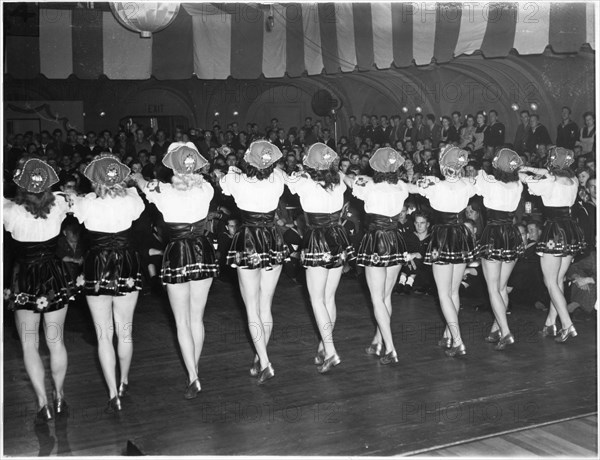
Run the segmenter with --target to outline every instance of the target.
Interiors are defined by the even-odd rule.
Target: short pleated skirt
[[[508,262],[514,261],[523,255],[525,249],[525,245],[517,226],[514,223],[514,212],[507,212],[488,209],[488,222],[483,231],[477,249],[478,256],[484,259]]]
[[[76,293],[75,281],[71,278],[68,269],[62,261],[56,256],[57,238],[42,242],[18,242],[18,257],[15,268],[16,272],[11,286],[4,289],[4,296],[9,310],[28,310],[38,313],[57,311],[68,306]]]
[[[538,255],[547,254],[551,254],[559,257],[563,257],[575,255],[583,251],[586,246],[585,238],[582,230],[573,219],[571,215],[571,211],[569,207],[545,207],[544,213],[545,223],[539,240],[536,247],[536,252]]]
[[[361,241],[358,252],[357,259],[357,265],[368,267],[389,267],[405,263],[407,255],[406,245],[399,226],[398,215],[392,217],[375,214],[367,214],[368,229]]]
[[[129,230],[115,233],[109,233],[89,231],[90,239],[90,248],[84,258],[83,272],[75,283],[83,288],[83,293],[87,296],[107,295],[112,296],[122,296],[142,289],[142,283],[141,266],[139,254],[131,248]]]
[[[176,284],[213,278],[219,276],[219,267],[213,244],[205,235],[205,219],[194,223],[166,223],[169,234],[169,242],[164,251],[161,273],[161,279],[164,284]]]
[[[268,270],[281,264],[289,258],[289,251],[283,240],[283,236],[280,230],[275,224],[275,210],[268,213],[253,212],[241,210],[241,226],[234,236],[227,257],[227,265],[235,268],[256,269],[264,268]]]
[[[477,258],[476,247],[474,236],[468,228],[464,224],[460,214],[454,213],[436,212],[436,223],[432,229],[430,242],[425,257],[424,263],[429,264],[460,264],[473,262]]]
[[[330,214],[320,213],[306,213],[307,228],[303,238],[302,246],[300,256],[301,262],[304,267],[320,267],[328,269],[341,267],[348,261],[355,259],[355,251],[350,241],[346,229],[340,224],[340,212]]]

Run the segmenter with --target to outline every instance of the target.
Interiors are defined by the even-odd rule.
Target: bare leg
[[[566,306],[566,300],[563,293],[563,289],[564,276],[572,260],[572,256],[564,257],[559,257],[549,254],[543,254],[540,258],[541,266],[544,277],[544,281],[548,290],[551,300],[556,312],[554,318],[557,313],[561,320],[562,328],[566,328],[570,326],[572,322]],[[551,307],[546,322],[548,326],[551,319],[552,308]]]
[[[25,367],[27,373],[30,379],[37,397],[38,409],[48,404],[45,386],[45,372],[43,363],[39,354],[39,330],[41,315],[28,310],[15,310],[15,319],[22,347]]]
[[[178,341],[188,376],[188,383],[192,383],[198,378],[196,369],[197,365],[194,354],[194,344],[192,330],[190,308],[190,282],[185,283],[171,284],[167,284],[167,291],[170,303],[174,316],[176,324]]]
[[[85,296],[94,322],[98,343],[98,354],[103,373],[109,392],[110,399],[117,397],[116,372],[116,361],[113,343],[114,326],[113,323],[113,296],[102,295],[100,296]]]
[[[62,399],[64,396],[64,382],[67,370],[68,362],[68,357],[66,348],[64,342],[64,325],[68,308],[66,307],[53,312],[44,313],[44,330],[46,339],[46,343],[50,352],[50,364],[54,386],[56,393],[56,397]]]
[[[260,282],[259,305],[259,313],[265,334],[265,343],[268,345],[271,335],[273,327],[272,311],[272,302],[277,283],[281,273],[282,265],[272,267],[272,270],[261,269]]]
[[[255,348],[260,360],[261,370],[268,366],[269,360],[266,348],[266,337],[263,324],[260,315],[260,306],[259,302],[260,294],[261,269],[250,269],[238,268],[237,271],[241,294],[245,305],[247,314],[249,331]]]
[[[138,291],[128,293],[124,296],[114,297],[113,304],[113,312],[115,323],[115,328],[118,342],[117,349],[120,367],[120,382],[124,383],[128,383],[128,378],[133,352],[133,318],[138,298]]]
[[[209,291],[213,281],[213,278],[210,278],[202,280],[190,282],[190,305],[191,329],[194,346],[194,361],[196,365],[196,373],[198,373],[198,364],[201,354],[205,337],[205,331],[203,319],[206,304]]]

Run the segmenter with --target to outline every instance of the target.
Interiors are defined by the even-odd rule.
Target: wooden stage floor
[[[124,409],[119,417],[103,413],[108,398],[96,354],[94,329],[87,308],[71,307],[65,332],[70,363],[64,392],[72,410],[68,418],[34,429],[34,396],[23,366],[19,343],[10,315],[4,323],[4,454],[10,456],[67,456],[147,454],[152,455],[404,455],[568,418],[597,412],[597,369],[596,316],[574,318],[579,336],[561,345],[537,335],[546,315],[532,308],[514,307],[509,321],[518,343],[505,352],[497,352],[483,340],[493,319],[490,311],[465,300],[461,313],[462,330],[468,354],[461,358],[449,358],[435,345],[443,330],[439,309],[431,296],[394,296],[393,330],[401,362],[396,366],[383,366],[364,352],[374,330],[370,304],[364,286],[354,278],[344,278],[337,293],[338,320],[334,339],[343,363],[326,375],[319,375],[312,362],[318,340],[304,289],[282,275],[274,300],[274,332],[269,349],[276,376],[261,387],[247,374],[253,355],[247,336],[243,308],[236,289],[221,281],[214,282],[205,314],[206,340],[200,364],[202,391],[196,400],[183,400],[186,375],[176,347],[175,328],[166,298],[140,296],[134,330],[135,351],[130,378],[131,396],[123,400]],[[48,364],[47,352],[43,344],[44,361]],[[52,386],[47,372],[49,393]]]

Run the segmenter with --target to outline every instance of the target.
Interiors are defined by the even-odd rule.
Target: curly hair
[[[503,183],[518,182],[519,180],[518,169],[511,172],[506,172],[496,168],[493,168],[492,173],[495,179]]]
[[[55,195],[49,190],[39,193],[31,193],[19,187],[14,200],[15,203],[24,207],[26,211],[33,215],[36,218],[41,218],[45,219],[49,214],[51,209],[55,203]]]
[[[246,162],[245,160],[241,160],[239,166],[243,173],[249,178],[256,178],[260,181],[264,180],[269,178],[273,172],[276,166],[276,163],[273,164],[264,169],[260,169]]]
[[[100,183],[92,182],[92,188],[98,197],[103,199],[107,196],[112,198],[117,197],[124,197],[127,193],[126,191],[127,187],[125,183],[121,183],[110,186],[110,187]]]
[[[375,172],[373,176],[373,182],[375,183],[379,183],[386,182],[392,184],[397,184],[399,180],[399,176],[398,172],[389,172],[385,173],[381,172]]]
[[[561,177],[574,178],[576,177],[575,173],[572,169],[568,168],[552,168],[548,170],[551,174],[557,177]]]
[[[313,181],[318,182],[326,190],[333,190],[335,186],[340,184],[341,180],[339,171],[333,163],[328,170],[318,170],[311,168],[307,166],[304,166],[304,170],[309,176]]]

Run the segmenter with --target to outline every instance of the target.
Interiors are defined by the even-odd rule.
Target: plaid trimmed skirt
[[[456,213],[438,212],[436,214],[436,223],[432,229],[430,242],[425,257],[424,263],[429,264],[457,264],[470,263],[476,259],[476,248],[474,236],[471,232],[464,224],[460,215]]]
[[[56,257],[57,237],[43,242],[18,242],[18,256],[12,285],[4,289],[4,297],[8,304],[8,310],[29,310],[37,313],[57,311],[68,306],[76,291],[74,280],[71,279],[68,269],[62,261]]]
[[[368,229],[361,241],[358,252],[357,259],[357,265],[368,267],[388,267],[403,264],[406,260],[406,245],[399,226],[398,215],[394,216],[387,216],[376,214],[367,214]]]
[[[586,244],[583,232],[571,216],[571,212],[570,207],[545,207],[544,216],[546,220],[539,240],[536,247],[537,255],[550,254],[561,257],[575,255],[585,250]]]
[[[345,262],[355,258],[354,249],[350,242],[346,229],[340,224],[340,217],[341,213],[339,211],[331,214],[323,213],[306,213],[307,230],[304,235],[300,258],[304,267],[321,267],[329,269],[343,266]]]
[[[488,209],[488,222],[482,233],[477,249],[478,256],[485,259],[509,262],[517,260],[524,253],[525,247],[522,237],[516,225],[514,225],[514,212],[508,212]]]
[[[115,233],[89,231],[91,241],[90,248],[84,259],[83,274],[77,281],[77,285],[83,285],[83,291],[86,296],[97,296],[101,295],[122,296],[128,293],[137,291],[142,289],[141,265],[139,254],[131,248],[130,235],[130,229]]]
[[[170,240],[165,249],[161,271],[161,278],[164,284],[176,284],[216,277],[219,275],[219,267],[213,245],[205,234],[205,219],[192,223],[166,223]]]
[[[232,267],[237,268],[255,269],[260,268],[271,269],[275,266],[283,264],[284,260],[289,259],[289,251],[284,242],[282,232],[275,226],[275,211],[263,213],[241,210],[242,224],[240,228],[233,237],[230,249],[227,256],[227,264]]]

